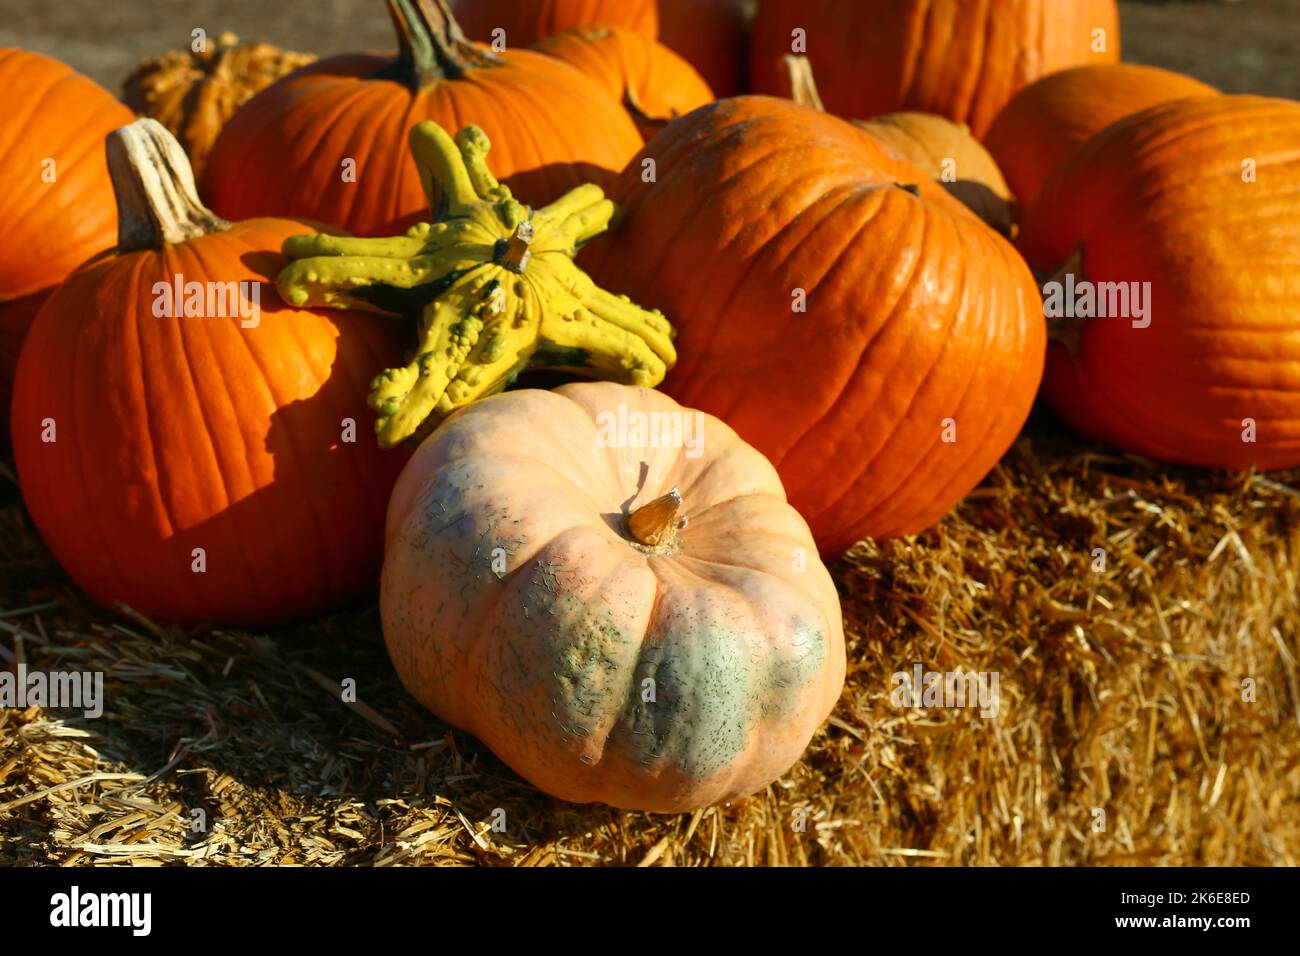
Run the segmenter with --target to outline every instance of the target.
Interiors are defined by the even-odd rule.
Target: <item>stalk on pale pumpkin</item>
[[[716,418],[684,408],[658,390],[586,381],[548,391],[527,388],[485,398],[444,423],[416,450],[390,496],[380,606],[384,639],[399,677],[410,692],[441,719],[474,735],[532,784],[561,799],[656,812],[685,812],[761,790],[792,765],[838,699],[845,670],[842,618],[834,583],[818,559],[807,524],[788,502],[773,465]],[[697,416],[698,433],[710,436],[695,456],[643,434],[618,443],[603,440],[605,415],[624,408],[631,420]],[[682,495],[685,488],[698,517],[687,526],[678,516]],[[791,552],[810,554],[808,562],[791,564]]]
[[[518,202],[487,168],[488,138],[477,126],[466,127],[453,140],[439,125],[426,120],[411,129],[410,145],[435,221],[414,226],[404,236],[372,239],[310,235],[287,239],[283,252],[293,261],[276,280],[282,297],[295,306],[319,305],[419,318],[419,346],[409,364],[382,372],[372,383],[370,406],[380,415],[375,429],[384,448],[431,429],[451,412],[505,387],[527,367],[573,371],[619,382],[654,387],[675,361],[674,331],[661,312],[645,310],[598,287],[572,260],[578,248],[606,229],[616,210],[597,185],[580,186],[537,211]]]
[[[678,515],[684,500],[677,487],[673,487],[669,492],[638,508],[629,515],[627,521],[627,529],[637,543],[651,549],[671,547],[674,542],[678,519]]]

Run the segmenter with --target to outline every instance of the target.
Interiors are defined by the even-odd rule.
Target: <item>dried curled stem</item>
[[[142,118],[114,131],[106,138],[106,158],[118,208],[118,253],[157,249],[229,228],[230,224],[205,207],[199,198],[190,163],[179,143],[165,127],[154,119]]]
[[[525,368],[549,368],[653,388],[675,362],[674,331],[661,312],[645,310],[598,287],[572,260],[578,248],[607,228],[616,208],[594,184],[578,187],[545,208],[534,210],[518,202],[487,168],[488,139],[481,129],[470,125],[453,139],[436,123],[425,121],[411,129],[410,146],[436,221],[411,228],[404,236],[374,239],[308,235],[286,239],[283,252],[292,260],[276,281],[282,297],[293,305],[364,309],[391,315],[419,316],[419,345],[408,365],[383,371],[372,383],[369,404],[380,415],[375,427],[382,448],[431,429],[453,411],[506,386]]]

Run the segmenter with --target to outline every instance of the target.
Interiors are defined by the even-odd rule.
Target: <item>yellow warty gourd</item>
[[[276,281],[282,297],[293,305],[354,308],[419,319],[419,345],[408,365],[384,371],[373,381],[369,404],[380,416],[375,426],[381,446],[389,447],[413,435],[426,433],[453,411],[505,387],[526,367],[565,370],[622,383],[654,387],[676,360],[673,329],[661,312],[645,310],[598,287],[572,260],[578,248],[607,229],[616,207],[595,184],[577,187],[547,207],[535,210],[518,202],[487,168],[488,138],[477,126],[466,127],[453,139],[438,125],[427,120],[411,129],[410,146],[433,210],[433,223],[420,223],[398,238],[358,238],[311,235],[289,238],[283,250],[292,261]]]

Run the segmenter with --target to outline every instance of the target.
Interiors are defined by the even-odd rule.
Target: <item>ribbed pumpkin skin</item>
[[[755,93],[781,94],[780,59],[792,51],[791,31],[805,29],[807,50],[826,109],[842,117],[863,119],[901,110],[932,112],[966,124],[980,138],[1001,108],[1019,89],[1041,76],[1070,66],[1119,60],[1119,23],[1115,0],[760,0],[751,36],[750,67],[751,88]],[[1106,52],[1092,53],[1093,29],[1106,30]]]
[[[1118,63],[1078,67],[1046,76],[1022,90],[1003,108],[983,139],[1020,203],[1027,206],[1050,171],[1079,146],[1113,122],[1163,102],[1192,96],[1215,95],[1216,89],[1190,77],[1151,66]]]
[[[471,39],[490,43],[495,29],[504,29],[507,44],[513,48],[529,46],[546,37],[568,29],[601,26],[626,28],[662,43],[690,62],[718,96],[732,96],[745,90],[745,67],[746,21],[740,0],[461,0],[454,9],[458,20]]]
[[[15,458],[27,507],[49,548],[80,586],[110,608],[120,601],[160,622],[259,626],[320,612],[373,589],[380,562],[384,504],[405,456],[378,451],[364,400],[370,378],[401,352],[390,325],[377,317],[289,309],[275,295],[274,280],[284,261],[277,251],[284,238],[310,229],[301,222],[256,220],[163,250],[101,257],[76,272],[53,294],[33,324],[18,367],[11,424]],[[262,281],[261,324],[244,330],[235,318],[159,318],[152,315],[154,282],[170,282],[177,272],[192,281]],[[206,573],[192,572],[193,548],[206,551]],[[355,420],[356,443],[342,442],[344,418]],[[43,421],[55,421],[57,442],[42,442]]]
[[[670,119],[684,114],[714,99],[708,86],[691,65],[665,46],[636,32],[616,27],[592,27],[564,31],[541,40],[533,47],[536,51],[561,59],[598,81],[619,101],[638,110],[648,120]],[[649,139],[657,130],[654,123],[638,124],[644,138]]]
[[[4,253],[0,258],[0,303],[52,287],[92,255],[114,245],[118,220],[104,155],[104,139],[109,132],[132,121],[132,113],[96,83],[54,59],[14,48],[0,48],[0,101],[6,104],[7,115],[0,127],[0,205],[0,230],[3,234]],[[47,157],[55,160],[55,181],[47,183],[42,178]]]
[[[628,167],[612,194],[625,217],[610,241],[589,245],[584,260],[604,287],[666,312],[678,329],[679,361],[663,387],[682,403],[720,416],[776,465],[791,501],[808,520],[822,553],[836,555],[864,536],[884,537],[920,531],[939,519],[986,474],[1014,439],[1029,410],[1042,372],[1045,332],[1036,285],[1017,252],[914,166],[893,160],[870,135],[832,116],[768,97],[743,97],[710,104],[668,125]],[[641,182],[642,156],[656,159],[657,183]],[[956,442],[943,442],[944,421],[956,420]],[[793,310],[798,289],[806,292],[806,313]],[[894,184],[915,185],[918,196]]]
[[[870,133],[895,156],[919,166],[937,178],[941,174],[943,160],[954,159],[958,177],[975,179],[999,187],[1005,185],[999,169],[991,156],[963,126],[938,115],[914,112],[899,112],[855,123]]]
[[[1004,234],[1009,234],[1014,220],[1010,189],[994,159],[965,126],[934,114],[911,112],[898,112],[854,123],[878,140],[894,158],[910,162],[944,184],[949,193],[960,200],[980,218]],[[950,172],[957,177],[950,182],[944,178]]]
[[[491,139],[494,170],[522,202],[540,207],[587,181],[606,186],[643,142],[623,107],[593,80],[555,58],[523,50],[504,53],[505,65],[472,69],[465,78],[431,83],[415,94],[405,84],[372,76],[393,61],[380,56],[352,55],[330,58],[297,71],[246,102],[224,127],[208,160],[204,197],[215,211],[229,220],[271,215],[310,218],[365,236],[394,235],[427,216],[428,204],[405,146],[409,129],[427,118],[454,130],[473,120]],[[356,161],[356,182],[344,182],[341,163],[350,158]]]
[[[1137,329],[1126,319],[1095,318],[1083,328],[1076,359],[1058,343],[1050,346],[1043,395],[1062,416],[1086,434],[1162,461],[1239,469],[1252,465],[1267,469],[1300,466],[1300,102],[1252,96],[1215,96],[1164,103],[1107,127],[1052,172],[1022,220],[1021,246],[1034,268],[1050,273],[1081,247],[1083,277],[1092,282],[1151,282],[1150,327]],[[1247,417],[1257,422],[1257,442],[1241,441]],[[1243,182],[1243,160],[1257,162],[1256,182]]]
[[[490,397],[457,413],[420,446],[395,487],[389,510],[381,602],[384,633],[397,672],[410,692],[442,718],[473,733],[532,784],[561,799],[658,812],[681,812],[747,795],[767,785],[795,762],[838,699],[846,669],[841,616],[834,583],[815,556],[807,525],[787,504],[772,466],[716,419],[703,419],[699,458],[676,448],[601,446],[598,415],[684,413],[660,391],[588,382],[549,392],[527,389]],[[622,531],[622,516],[675,487],[679,488],[687,521],[672,553],[648,555],[634,548]]]

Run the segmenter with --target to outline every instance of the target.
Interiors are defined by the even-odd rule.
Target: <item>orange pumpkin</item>
[[[364,397],[368,380],[401,352],[385,319],[285,307],[277,298],[273,280],[286,263],[278,248],[287,237],[303,232],[303,222],[266,219],[227,224],[201,206],[182,149],[157,122],[145,118],[109,136],[109,161],[121,216],[118,249],[87,262],[52,294],[33,324],[18,365],[11,423],[15,457],[26,506],[48,546],[78,584],[106,607],[124,603],[157,621],[258,626],[316,613],[371,590],[380,564],[383,504],[403,458],[384,456],[369,437]]]
[[[262,215],[308,217],[366,236],[395,234],[420,220],[428,206],[414,166],[406,160],[405,139],[414,123],[427,118],[457,129],[467,117],[486,131],[494,145],[494,163],[502,179],[522,201],[541,206],[583,183],[607,184],[643,142],[620,103],[597,82],[556,58],[521,49],[496,55],[466,40],[443,0],[391,0],[402,49],[396,58],[359,54],[327,58],[295,72],[246,102],[224,127],[209,157],[204,192],[218,213],[232,220]]]
[[[93,254],[113,246],[117,218],[102,147],[103,138],[114,129],[132,120],[131,112],[97,84],[58,61],[42,55],[13,48],[0,48],[0,98],[14,110],[0,129],[0,178],[7,186],[0,193],[0,229],[4,232],[5,254],[0,257],[0,303],[51,288]]]
[[[806,53],[814,66],[826,108],[839,116],[866,119],[884,113],[908,110],[936,113],[967,125],[980,138],[1003,105],[1020,89],[1040,76],[1076,65],[1119,60],[1119,21],[1114,0],[760,0],[751,38],[750,75],[753,92],[780,94],[782,86],[781,57],[791,53]]]
[[[1162,102],[1192,96],[1214,95],[1217,91],[1202,82],[1180,74],[1150,66],[1117,63],[1077,67],[1048,75],[1022,90],[1003,108],[983,139],[1002,170],[1020,204],[1028,204],[1049,172],[1076,148],[1113,122]]]
[[[588,246],[583,259],[603,286],[670,315],[678,331],[678,363],[663,387],[682,403],[722,417],[776,465],[792,502],[808,520],[822,552],[836,555],[860,539],[912,533],[933,524],[984,476],[1013,441],[1029,411],[1041,374],[1046,337],[1034,278],[1014,249],[913,165],[893,159],[874,138],[841,120],[776,98],[742,97],[713,103],[667,125],[621,176],[612,193],[623,219],[610,240]],[[654,181],[643,181],[646,160],[654,160]]]
[[[1016,213],[1010,190],[992,156],[971,134],[968,127],[934,114],[909,111],[881,115],[870,120],[853,120],[854,125],[872,135],[893,157],[916,165],[989,225],[1005,235],[1012,234]],[[825,110],[807,57],[790,55],[783,58],[789,88],[784,93],[797,103],[819,111]]]
[[[546,37],[568,29],[599,26],[624,28],[659,41],[689,62],[718,96],[736,95],[745,89],[746,18],[743,0],[460,0],[455,11],[470,38],[486,43],[501,38],[511,47],[527,47]]]
[[[7,185],[0,193],[0,230],[4,238],[4,254],[0,256],[0,417],[6,418],[13,372],[26,329],[50,289],[87,258],[113,245],[117,220],[101,141],[110,131],[131,120],[131,112],[97,84],[53,58],[13,48],[0,48],[0,100],[14,107],[8,122],[0,125],[0,181]]]
[[[1300,466],[1300,102],[1251,96],[1213,96],[1178,100],[1156,106],[1111,125],[1076,150],[1048,176],[1022,219],[1021,246],[1034,268],[1052,276],[1045,298],[1054,339],[1048,358],[1043,395],[1062,416],[1086,434],[1162,461],[1229,468]],[[1072,301],[1074,319],[1056,319]]]
[[[730,800],[763,788],[795,763],[838,699],[846,668],[839,602],[833,582],[816,557],[806,524],[788,504],[772,466],[720,421],[682,408],[658,391],[608,383],[583,383],[548,392],[528,389],[489,397],[458,412],[419,447],[395,487],[389,507],[381,600],[384,635],[397,672],[410,692],[442,718],[473,733],[532,784],[561,799],[658,812],[680,812]]]
[[[534,46],[534,50],[562,59],[602,83],[610,93],[623,103],[645,139],[649,139],[669,120],[692,110],[714,99],[708,86],[690,64],[661,44],[633,31],[615,27],[594,27],[564,31],[543,39]]]

